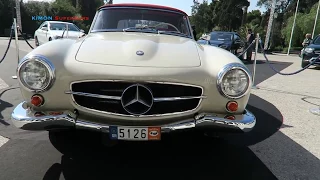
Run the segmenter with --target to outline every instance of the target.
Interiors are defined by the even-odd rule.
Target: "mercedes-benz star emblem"
[[[139,50],[139,51],[136,52],[136,54],[140,56],[144,55],[144,52]]]
[[[153,95],[151,91],[146,86],[139,84],[134,84],[125,89],[122,94],[121,99],[121,103],[124,109],[129,113],[133,115],[141,115],[147,113],[151,108],[153,104]]]

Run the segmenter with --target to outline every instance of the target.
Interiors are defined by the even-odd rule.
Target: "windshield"
[[[320,45],[320,36],[318,36],[314,39],[313,44],[315,44]]]
[[[233,34],[229,33],[211,33],[211,37],[210,40],[225,41],[231,41],[232,39]]]
[[[50,23],[50,30],[62,30],[66,29],[66,27],[67,23]],[[71,31],[81,31],[73,24],[68,24],[68,30]]]
[[[108,9],[103,9],[98,12],[97,18],[92,28],[91,32],[112,31],[148,32],[149,33],[160,33],[181,36],[191,37],[191,32],[190,30],[187,16],[179,13],[166,11],[149,9],[137,8],[106,8]]]

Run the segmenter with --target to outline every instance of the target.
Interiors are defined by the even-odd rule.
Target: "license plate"
[[[133,140],[140,141],[157,140],[161,140],[161,128],[159,127],[124,127],[114,126],[110,126],[109,129],[109,134],[111,139],[118,140]]]

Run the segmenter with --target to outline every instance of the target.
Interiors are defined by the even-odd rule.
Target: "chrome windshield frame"
[[[177,11],[170,10],[164,9],[155,8],[137,7],[124,6],[120,7],[114,7],[110,6],[112,7],[106,7],[99,9],[96,13],[93,21],[90,28],[89,33],[102,32],[120,32],[123,30],[121,29],[111,29],[101,30],[103,29],[98,30],[94,30],[93,27],[94,27],[97,20],[100,12],[104,10],[115,9],[134,9],[149,10],[160,11],[174,13],[181,15],[186,18],[186,26],[188,33],[187,35],[186,33],[186,38],[188,38],[193,39],[193,35],[191,26],[189,16],[181,12]],[[178,35],[173,35],[176,36],[180,36]]]

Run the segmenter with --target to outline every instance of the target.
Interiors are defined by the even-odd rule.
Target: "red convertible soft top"
[[[120,4],[106,4],[98,8],[98,10],[102,8],[109,7],[137,7],[148,8],[161,9],[165,10],[176,11],[182,13],[187,16],[188,16],[184,11],[174,8],[165,6],[149,4],[130,3],[122,3]]]

